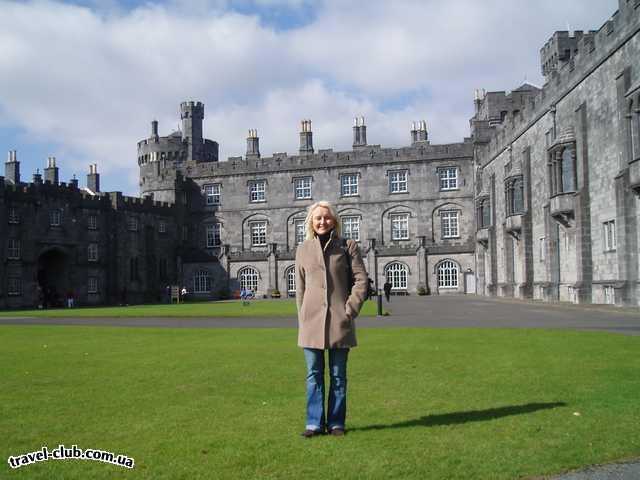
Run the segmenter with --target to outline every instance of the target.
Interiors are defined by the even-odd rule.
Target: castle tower
[[[187,145],[187,161],[201,160],[201,154],[203,147],[203,133],[204,103],[190,101],[181,103],[182,139]]]
[[[8,159],[5,165],[5,178],[14,184],[20,184],[20,165],[17,159],[17,154],[16,150],[10,150],[8,153]]]
[[[311,120],[303,120],[301,122],[300,143],[300,147],[299,151],[300,155],[306,155],[314,153],[312,133],[311,126]]]
[[[55,157],[51,156],[47,160],[47,166],[44,170],[44,180],[56,185],[59,183],[59,170],[56,165],[56,161]]]
[[[259,143],[259,138],[257,135],[257,129],[250,129],[247,139],[247,146],[246,157],[248,158],[252,157],[253,158],[260,158]]]
[[[366,126],[364,122],[364,117],[354,117],[353,136],[353,147],[362,147],[367,145],[366,132]]]
[[[89,174],[87,176],[87,188],[93,192],[96,193],[100,192],[100,177],[97,171],[97,164],[93,164],[89,166],[90,168]]]
[[[33,183],[36,184],[42,184],[42,176],[40,173],[38,167],[36,170],[36,173],[33,174]]]
[[[153,120],[151,123],[152,130],[151,133],[151,137],[155,139],[158,139],[158,122],[157,120]]]
[[[428,143],[428,135],[426,121],[422,120],[417,122],[412,122],[411,136],[412,140],[412,145],[419,143]]]

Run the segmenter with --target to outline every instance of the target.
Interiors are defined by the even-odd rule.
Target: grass
[[[242,301],[238,300],[192,303],[144,305],[105,307],[83,307],[70,309],[24,310],[0,311],[0,317],[38,317],[53,318],[98,317],[216,317],[280,317],[293,316],[297,314],[295,299],[267,300],[252,300],[249,305],[243,305]],[[371,300],[365,302],[359,316],[376,316],[376,302]]]
[[[61,444],[108,450],[134,457],[137,466],[131,471],[105,464],[86,461],[48,461],[14,470],[0,465],[1,479],[97,479],[322,478],[509,479],[554,473],[580,466],[640,456],[640,375],[640,338],[602,333],[534,330],[414,329],[360,329],[358,347],[352,351],[349,366],[349,434],[343,438],[324,437],[307,440],[298,437],[304,425],[304,366],[301,352],[296,346],[296,331],[291,329],[152,329],[50,326],[1,326],[0,331],[0,433],[0,458]]]

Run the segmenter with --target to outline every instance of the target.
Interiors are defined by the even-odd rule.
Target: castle
[[[204,105],[198,101],[181,103],[181,130],[160,137],[156,120],[152,122],[150,136],[137,143],[141,199],[100,192],[97,165],[90,168],[85,189],[75,180],[60,184],[54,157],[49,159],[43,178],[37,173],[31,183],[22,183],[16,152],[11,150],[0,186],[0,222],[6,262],[1,265],[0,308],[35,306],[44,299],[52,305],[70,291],[80,304],[130,303],[161,300],[167,284],[185,285],[195,298],[225,298],[243,287],[265,296],[292,295],[295,291],[294,259],[296,246],[303,240],[305,207],[325,198],[336,205],[345,236],[358,241],[370,276],[377,288],[388,280],[396,294],[454,294],[467,293],[581,303],[611,303],[637,306],[640,298],[638,245],[639,240],[640,150],[639,0],[619,0],[619,10],[596,32],[556,32],[541,50],[541,67],[547,83],[541,88],[526,84],[508,93],[476,91],[470,138],[451,144],[431,144],[424,120],[412,124],[407,147],[388,148],[368,143],[364,117],[353,120],[351,151],[314,150],[312,121],[301,121],[299,152],[261,156],[258,131],[248,130],[246,155],[219,162],[217,142],[203,138]]]

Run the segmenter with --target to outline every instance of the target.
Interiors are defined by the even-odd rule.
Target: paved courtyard
[[[550,304],[518,300],[489,298],[472,295],[459,296],[416,296],[392,297],[390,303],[384,302],[383,307],[391,313],[383,317],[365,317],[357,319],[357,328],[384,327],[477,328],[538,328],[604,331],[630,335],[640,335],[640,308],[622,308],[600,305],[588,305]],[[0,324],[63,324],[190,328],[242,327],[297,328],[297,320],[293,317],[250,317],[251,307],[247,307],[247,318],[215,318],[215,304],[211,305],[211,318],[59,318],[53,319],[31,318],[0,318]]]

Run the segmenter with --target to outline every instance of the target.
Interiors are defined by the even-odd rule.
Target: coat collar
[[[326,252],[337,237],[335,233],[335,229],[332,229],[330,233],[329,238],[324,247],[323,252]],[[314,241],[317,246],[322,250],[322,249],[318,235],[314,235]]]

